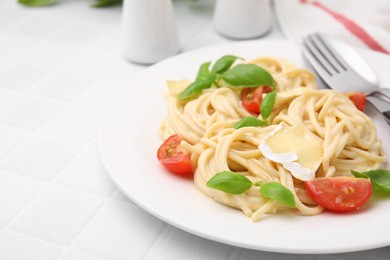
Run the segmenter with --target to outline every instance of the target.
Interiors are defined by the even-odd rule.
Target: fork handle
[[[384,115],[386,120],[389,125],[390,123],[390,111],[386,111],[382,114]]]
[[[373,95],[377,95],[381,96],[390,100],[390,88],[379,88],[372,92]]]
[[[367,96],[367,100],[374,106],[376,110],[380,112],[384,117],[387,123],[390,125],[390,103],[378,97],[374,96]]]

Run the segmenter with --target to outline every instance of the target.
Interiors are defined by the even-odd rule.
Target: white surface
[[[303,66],[299,49],[296,44],[286,41],[250,41],[212,47],[185,53],[150,67],[141,75],[128,84],[137,86],[140,91],[126,90],[109,105],[98,128],[98,146],[103,162],[116,185],[140,206],[168,223],[200,236],[233,245],[267,251],[294,253],[330,253],[355,251],[383,246],[390,244],[388,220],[390,216],[390,200],[373,203],[357,214],[347,214],[343,215],[326,213],[312,217],[293,215],[273,215],[254,223],[241,212],[221,205],[201,194],[190,181],[178,178],[162,168],[156,158],[156,152],[161,143],[158,134],[159,126],[166,113],[166,105],[162,92],[166,79],[195,79],[199,64],[207,60],[214,61],[221,56],[229,54],[245,58],[247,60],[266,55],[275,56],[289,60],[299,66]],[[386,132],[388,126],[381,116],[369,109],[368,113],[380,130],[379,137],[383,142],[385,153],[390,155],[390,138]],[[390,58],[383,59],[377,58],[378,54],[371,52],[364,52],[366,58],[372,64],[382,65],[383,69],[377,72],[384,84],[390,84],[390,78],[386,73],[386,68],[390,66]],[[329,233],[329,227],[338,226],[337,230]],[[369,242],[365,237],[370,237]],[[133,103],[129,101],[133,97]]]
[[[242,260],[259,259],[388,259],[390,247],[348,254],[318,255],[291,255],[263,252],[238,248],[198,237],[166,224],[136,206],[112,184],[97,154],[95,138],[97,118],[112,98],[125,89],[136,89],[127,83],[146,68],[125,61],[121,54],[121,7],[102,9],[89,8],[89,1],[62,1],[59,5],[46,8],[26,8],[17,4],[16,0],[0,1],[0,260],[65,260],[168,259]],[[192,1],[178,0],[173,3],[182,51],[190,50],[231,41],[215,33],[212,22],[213,1],[205,0]],[[280,39],[285,38],[274,21],[272,30],[265,39]],[[60,233],[62,224],[70,229]],[[48,222],[40,222],[41,217]]]

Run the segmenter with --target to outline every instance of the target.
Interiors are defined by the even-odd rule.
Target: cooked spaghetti
[[[221,203],[241,210],[254,221],[259,220],[263,215],[291,209],[271,199],[264,198],[260,195],[258,186],[253,186],[242,194],[229,194],[206,186],[207,181],[220,171],[231,171],[244,175],[253,182],[279,182],[293,193],[297,211],[304,215],[314,215],[322,212],[323,207],[316,204],[303,187],[303,181],[294,177],[283,165],[266,158],[258,147],[275,129],[282,122],[291,127],[299,125],[308,130],[321,145],[323,150],[320,165],[314,176],[323,177],[350,175],[351,170],[361,171],[378,168],[386,159],[376,133],[376,129],[369,117],[357,109],[347,96],[332,90],[316,90],[315,75],[306,69],[298,68],[286,61],[277,58],[263,57],[250,61],[270,72],[275,80],[278,97],[268,121],[269,125],[264,127],[245,127],[237,129],[232,128],[238,120],[251,115],[243,106],[240,99],[240,89],[228,86],[214,87],[205,90],[196,98],[189,101],[179,101],[177,95],[191,82],[187,81],[168,81],[169,91],[165,94],[168,107],[167,115],[161,126],[160,134],[162,139],[176,133],[183,138],[182,146],[191,153],[191,161],[196,170],[194,178],[195,186],[206,195]]]

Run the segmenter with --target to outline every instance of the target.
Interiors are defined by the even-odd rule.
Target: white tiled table
[[[17,0],[0,1],[0,260],[93,259],[194,259],[217,260],[230,259],[390,259],[390,247],[355,253],[327,255],[293,255],[262,252],[233,247],[194,236],[171,226],[150,215],[128,200],[109,180],[97,154],[95,134],[100,113],[111,99],[125,88],[131,87],[126,82],[146,67],[125,62],[120,52],[120,7],[101,9],[89,8],[89,1],[67,1],[57,6],[45,8],[25,8],[17,4]],[[174,2],[175,12],[182,49],[184,51],[231,41],[215,33],[212,23],[214,1],[203,0],[199,1],[178,0]],[[273,30],[264,38],[269,39],[285,39],[275,20]]]

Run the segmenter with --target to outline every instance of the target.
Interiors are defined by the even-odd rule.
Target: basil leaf
[[[246,117],[237,122],[233,127],[234,129],[238,129],[244,127],[255,126],[266,126],[269,124],[265,121],[262,121],[257,118],[249,116],[247,117]]]
[[[211,80],[212,82],[212,78],[211,73],[209,69],[211,62],[204,62],[199,68],[195,82],[196,81],[198,81]]]
[[[256,186],[260,187],[265,183],[261,181],[257,181],[257,182],[253,184]]]
[[[354,171],[352,170],[351,172],[353,176],[357,177],[358,178],[369,178],[368,175],[364,174],[366,173]]]
[[[260,108],[261,114],[263,119],[266,120],[267,120],[271,113],[273,108],[276,101],[277,93],[277,91],[272,91],[265,96],[261,103]]]
[[[44,6],[51,5],[57,2],[54,0],[18,0],[18,3],[28,6]]]
[[[244,192],[250,188],[253,185],[251,181],[243,175],[239,174],[229,171],[224,171],[219,173],[218,173],[210,179],[209,180],[206,184],[208,187],[226,192],[227,193],[236,194],[240,194]]]
[[[227,71],[233,64],[237,59],[243,59],[236,56],[230,55],[226,55],[217,60],[214,65],[211,72],[212,74],[223,73]]]
[[[261,187],[260,192],[263,197],[273,199],[280,203],[288,206],[292,208],[295,207],[295,199],[293,193],[288,189],[281,184],[277,182],[268,182],[268,183],[261,185]]]
[[[222,78],[224,81],[232,86],[241,87],[249,87],[270,86],[274,87],[274,80],[272,76],[269,72],[258,66],[254,64],[240,64],[236,66],[225,72],[222,76]]]
[[[110,6],[117,5],[123,2],[121,1],[123,0],[96,0],[94,4],[91,6],[96,7],[105,7]]]
[[[185,89],[179,94],[178,98],[179,100],[183,100],[191,98],[201,93],[203,89],[206,89],[211,87],[212,83],[212,81],[202,80],[204,81],[196,81],[192,83]]]
[[[390,192],[390,170],[380,169],[376,169],[378,170],[373,170],[369,171],[361,172],[352,171],[352,173],[355,177],[362,178],[369,178],[371,181],[373,188],[378,191]]]

